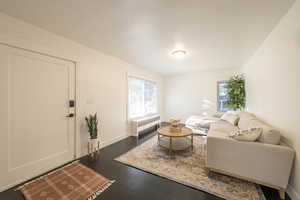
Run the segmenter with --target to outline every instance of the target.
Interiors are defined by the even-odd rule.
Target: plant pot
[[[94,139],[90,139],[88,142],[88,154],[93,157],[94,157],[97,152],[98,154],[98,152],[100,149],[100,143],[98,138]]]

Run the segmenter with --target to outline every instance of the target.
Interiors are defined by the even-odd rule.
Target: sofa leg
[[[285,198],[285,190],[284,189],[280,189],[278,190],[279,192],[280,199],[284,200]]]

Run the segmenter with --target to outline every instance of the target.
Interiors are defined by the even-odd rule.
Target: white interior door
[[[45,172],[73,159],[75,150],[74,142],[75,138],[75,117],[67,117],[68,114],[75,112],[75,108],[69,108],[69,100],[75,100],[75,67],[74,63],[63,60],[16,48],[0,45],[0,148],[0,190],[4,190],[21,182]]]

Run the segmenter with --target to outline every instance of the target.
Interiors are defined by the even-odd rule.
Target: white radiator
[[[154,115],[152,116],[141,118],[134,120],[130,121],[132,122],[132,128],[133,136],[134,136],[138,137],[140,132],[148,128],[155,126],[160,125],[160,116],[158,115]]]

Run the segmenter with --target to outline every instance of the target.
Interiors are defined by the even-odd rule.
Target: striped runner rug
[[[94,199],[102,192],[110,186],[114,182],[108,179],[91,169],[83,165],[78,162],[74,162],[70,164],[34,180],[24,185],[19,188],[23,195],[25,196],[26,200],[90,200]]]

